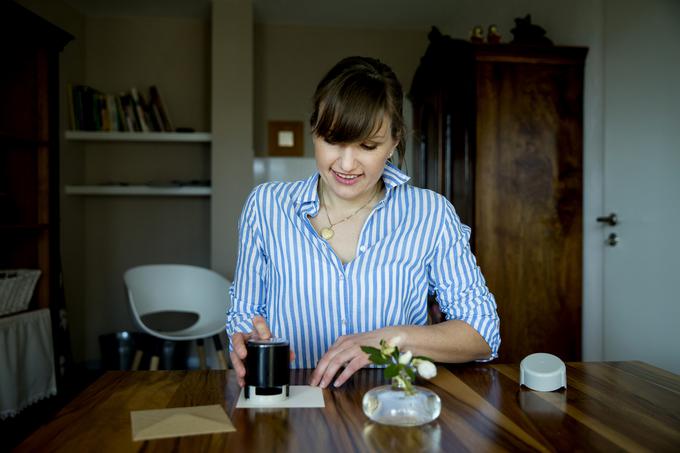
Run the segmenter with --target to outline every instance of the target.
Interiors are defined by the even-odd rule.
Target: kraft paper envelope
[[[132,436],[135,441],[213,433],[234,432],[235,428],[222,407],[218,404],[205,406],[185,407],[154,410],[131,411]]]
[[[293,385],[289,387],[289,397],[281,401],[274,401],[261,404],[255,403],[253,401],[245,399],[243,388],[237,402],[236,408],[324,408],[325,404],[321,388],[307,385],[298,386]]]

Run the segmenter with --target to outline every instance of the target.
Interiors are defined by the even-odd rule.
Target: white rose
[[[407,351],[399,355],[399,363],[404,365],[408,365],[412,359],[413,355],[411,351]]]
[[[395,350],[395,347],[390,345],[388,344],[390,343],[384,343],[381,348],[381,353],[386,356],[390,356]]]
[[[432,362],[425,360],[421,360],[415,359],[414,364],[417,369],[418,375],[426,379],[430,379],[436,376],[437,372],[436,367]]]

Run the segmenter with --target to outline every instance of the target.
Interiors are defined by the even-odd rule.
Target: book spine
[[[106,94],[105,96],[110,128],[111,131],[121,131],[120,126],[118,122],[118,116],[116,103],[113,94]]]
[[[116,105],[117,119],[119,130],[123,132],[127,132],[130,131],[128,124],[125,117],[125,112],[122,104],[121,95],[114,95],[114,101]]]
[[[125,94],[122,99],[124,106],[127,120],[129,124],[130,130],[137,132],[142,130],[137,117],[137,113],[132,98],[130,94]]]
[[[157,108],[161,117],[161,121],[163,125],[163,130],[168,132],[172,132],[175,130],[170,118],[168,111],[157,87],[152,85],[150,88],[150,94],[153,103]]]
[[[74,97],[74,92],[72,84],[68,83],[67,86],[67,106],[68,110],[69,130],[77,130],[78,128],[76,122],[75,106]]]
[[[89,131],[95,131],[94,120],[93,93],[89,86],[82,85],[81,88],[83,120],[83,124],[84,130]]]
[[[145,119],[151,130],[152,131],[162,131],[162,130],[157,123],[148,103],[147,103],[145,98],[143,94],[139,92],[139,98],[141,106],[145,116]]]
[[[132,99],[139,123],[141,127],[141,131],[146,132],[150,132],[151,130],[147,122],[146,121],[144,111],[142,105],[140,101],[139,93],[134,86],[131,90]]]
[[[99,130],[106,131],[111,131],[110,116],[106,99],[105,95],[99,93],[97,96],[98,107],[100,126]]]
[[[83,90],[82,86],[76,85],[73,90],[74,96],[74,107],[76,126],[76,130],[85,130],[85,125],[83,112],[84,108],[83,103]]]

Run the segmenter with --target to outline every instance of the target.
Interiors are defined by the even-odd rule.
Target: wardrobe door
[[[586,49],[579,49],[580,58],[515,58],[506,54],[498,58],[487,56],[478,59],[476,67],[477,93],[475,208],[475,243],[478,260],[491,290],[496,297],[501,324],[500,362],[518,362],[528,354],[541,351],[555,354],[565,360],[581,360],[582,250],[582,135],[583,59]]]

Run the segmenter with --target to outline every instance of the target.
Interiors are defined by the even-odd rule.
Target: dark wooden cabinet
[[[44,308],[50,305],[59,286],[58,178],[59,174],[58,155],[58,55],[71,36],[13,2],[0,2],[0,45],[2,49],[2,69],[0,73],[0,269],[14,269],[21,268],[40,269],[42,273],[29,308]]]
[[[500,362],[516,362],[532,352],[548,352],[567,360],[581,360],[582,256],[582,140],[584,48],[475,44],[446,37],[433,30],[428,48],[415,75],[409,96],[414,107],[415,183],[442,193],[453,203],[463,222],[473,227],[472,245],[489,287],[496,297],[501,324]]]

